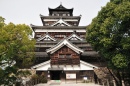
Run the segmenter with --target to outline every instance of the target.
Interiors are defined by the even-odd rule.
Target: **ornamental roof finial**
[[[60,2],[60,5],[62,5],[62,2]]]

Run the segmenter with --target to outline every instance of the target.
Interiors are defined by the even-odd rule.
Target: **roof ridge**
[[[54,8],[49,8],[48,6],[48,9],[58,9],[67,10],[68,8],[64,7],[60,2],[60,5],[58,7]],[[74,10],[73,9],[73,8],[69,8],[70,9]]]

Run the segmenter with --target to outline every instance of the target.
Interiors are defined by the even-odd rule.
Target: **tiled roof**
[[[70,48],[74,51],[79,54],[85,52],[78,47],[70,42],[66,39],[64,39],[62,40],[57,44],[50,48],[46,50],[47,53],[51,53],[51,54],[55,52],[62,47],[66,45],[66,46]]]

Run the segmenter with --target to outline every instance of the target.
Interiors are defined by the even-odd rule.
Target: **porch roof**
[[[98,68],[98,67],[94,65],[84,61],[80,60],[80,66],[78,65],[72,65],[74,66],[70,65],[53,65],[54,67],[51,66],[50,61],[51,60],[44,62],[37,65],[31,67],[31,69],[36,69],[38,71],[43,71],[54,70],[58,70],[71,71],[75,71],[80,70],[78,71],[85,70],[95,70],[92,68]]]

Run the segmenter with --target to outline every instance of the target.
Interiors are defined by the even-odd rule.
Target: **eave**
[[[51,15],[53,11],[65,11],[70,12],[71,16],[73,12],[73,8],[71,9],[56,9],[48,8],[49,12],[50,16]]]
[[[74,71],[79,70],[95,70],[92,68],[98,68],[98,66],[96,66],[87,62],[80,60],[80,66],[77,65],[71,66],[67,65],[62,67],[62,70],[67,71],[73,71],[76,70]],[[41,71],[47,71],[51,69],[52,70],[51,64],[50,63],[51,61],[50,60],[33,66],[32,65],[31,69],[34,69],[38,71],[38,70]],[[53,68],[53,71],[59,69],[57,68],[61,69],[61,67],[57,66]],[[69,68],[67,67],[69,66]]]
[[[101,56],[95,51],[86,51],[82,53],[81,56],[85,57],[89,56],[92,57],[96,57],[94,58],[99,57]],[[47,53],[48,52],[35,52],[35,56],[38,57],[44,58],[45,57],[49,57]]]
[[[60,18],[65,19],[80,19],[81,18],[81,14],[80,16],[45,16],[40,14],[40,17],[44,19],[58,19]]]
[[[32,25],[30,25],[32,28],[34,32],[36,29],[85,29],[85,31],[87,26],[70,26],[72,27],[66,26],[38,26],[30,24]]]
[[[78,25],[79,23],[81,18],[81,14],[80,16],[45,16],[40,14],[40,17],[43,24],[44,26],[44,19],[77,19],[78,21]]]

